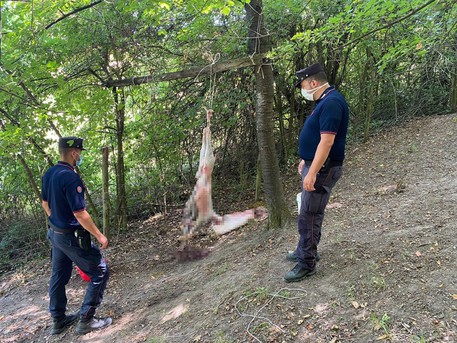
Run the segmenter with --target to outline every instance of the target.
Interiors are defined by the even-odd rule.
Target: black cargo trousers
[[[316,266],[316,258],[317,249],[321,236],[321,228],[324,216],[325,209],[329,200],[333,188],[343,173],[343,169],[342,165],[334,166],[327,168],[322,168],[316,177],[315,187],[315,191],[308,192],[303,189],[303,181],[309,170],[310,165],[305,163],[302,170],[302,183],[301,206],[298,218],[298,224],[299,240],[296,251],[298,263],[303,268],[310,270],[314,270]]]

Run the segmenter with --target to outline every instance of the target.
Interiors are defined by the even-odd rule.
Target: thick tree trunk
[[[120,88],[119,93],[117,88],[113,86],[113,92],[115,108],[116,120],[117,146],[117,161],[116,184],[117,193],[116,220],[118,229],[125,229],[127,226],[127,210],[126,201],[125,178],[125,171],[123,147],[123,143],[125,124],[125,104],[124,91]]]
[[[280,227],[287,223],[290,217],[290,213],[286,205],[284,198],[282,185],[280,179],[280,174],[273,133],[273,100],[274,96],[273,79],[273,71],[271,65],[263,63],[255,66],[256,78],[256,119],[257,137],[262,170],[265,198],[270,213],[269,220],[270,227],[275,228]],[[263,54],[271,49],[271,44],[266,30],[264,26],[263,9],[261,0],[251,0],[251,3],[245,5],[246,12],[249,25],[248,35],[249,39],[248,44],[248,50],[249,54],[259,53]]]

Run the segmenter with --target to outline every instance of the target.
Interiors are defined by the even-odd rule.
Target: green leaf
[[[227,7],[222,8],[221,11],[222,14],[227,16],[229,15],[231,11],[230,7],[225,6]]]

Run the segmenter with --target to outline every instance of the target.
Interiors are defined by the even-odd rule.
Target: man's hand
[[[298,172],[300,176],[302,174],[302,170],[305,162],[304,160],[301,160],[298,166]]]
[[[314,187],[316,180],[316,174],[309,172],[308,172],[303,181],[303,189],[306,191],[311,192],[315,190],[315,187]]]
[[[101,249],[105,249],[106,248],[108,244],[108,240],[100,231],[96,226],[93,221],[89,214],[86,210],[85,210],[78,212],[74,213],[74,214],[76,218],[83,228],[92,234],[97,240],[101,245]]]
[[[100,235],[97,237],[96,238],[101,245],[100,249],[104,249],[106,248],[108,244],[108,240],[105,235],[104,236],[101,232]]]

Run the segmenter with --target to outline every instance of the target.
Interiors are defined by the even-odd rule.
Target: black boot
[[[93,317],[90,319],[85,321],[81,320],[78,323],[76,329],[76,333],[79,335],[83,335],[87,333],[92,331],[97,330],[104,328],[108,326],[112,323],[112,319],[109,317],[103,318],[99,318]]]
[[[284,279],[287,282],[293,282],[300,281],[305,278],[305,277],[310,276],[316,273],[316,269],[311,270],[303,268],[298,263],[293,269],[285,274]]]
[[[53,318],[53,325],[51,331],[51,335],[54,335],[62,333],[66,328],[72,324],[78,319],[79,315],[79,313],[69,315],[65,315],[62,317],[57,318]]]

